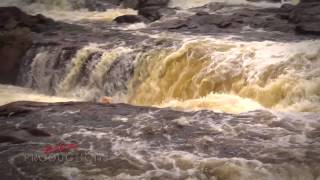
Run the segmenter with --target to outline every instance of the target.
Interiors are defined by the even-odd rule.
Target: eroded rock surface
[[[19,9],[15,7],[0,7],[0,71],[0,83],[14,83],[17,77],[22,59],[26,53],[32,45],[33,41],[33,33],[42,33],[53,30],[53,29],[57,29],[57,25],[54,21],[39,14],[39,15],[32,16],[25,13]]]
[[[278,32],[286,34],[313,35],[318,35],[320,6],[319,2],[315,2],[311,3],[302,3],[296,6],[285,4],[280,8],[261,8],[250,6],[228,5],[220,3],[210,3],[202,7],[194,8],[193,11],[196,12],[192,15],[171,15],[170,18],[162,18],[162,21],[154,23],[153,26],[159,28],[165,28],[171,31],[187,31],[199,34],[230,33],[242,33],[246,34],[246,31],[260,29],[266,32]]]

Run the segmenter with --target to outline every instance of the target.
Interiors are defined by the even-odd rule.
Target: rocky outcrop
[[[240,32],[244,30],[244,28],[263,29],[267,31],[278,31],[286,33],[290,33],[294,32],[294,25],[289,23],[288,24],[288,20],[280,18],[278,14],[283,12],[279,9],[257,9],[250,7],[245,7],[234,10],[232,14],[215,13],[217,11],[222,9],[227,12],[230,7],[230,12],[232,7],[233,6],[226,6],[219,4],[210,4],[207,9],[203,10],[199,10],[193,15],[186,18],[178,18],[165,22],[159,22],[159,26],[167,28],[170,30],[180,30],[203,33],[222,32]],[[153,26],[157,26],[156,22]]]
[[[144,17],[148,20],[151,21],[155,21],[160,19],[166,12],[167,6],[169,2],[169,0],[123,0],[122,3],[122,7],[135,9],[138,10],[138,14]]]
[[[16,30],[8,32],[0,32],[0,83],[9,84],[10,84],[14,83],[18,75],[20,65],[22,58],[30,47],[32,43],[30,31],[26,30],[27,29],[24,29],[20,30]]]
[[[305,2],[301,3],[296,7],[294,8],[290,14],[290,16],[289,20],[294,23],[297,24],[296,31],[299,34],[305,34],[320,35],[320,2],[313,2],[309,1],[311,2]]]
[[[167,7],[169,0],[123,0],[121,4],[122,4],[122,6],[126,8],[130,8],[139,10],[139,9],[152,6],[157,6],[155,7],[162,8]]]
[[[158,20],[162,17],[166,15],[175,14],[175,10],[168,8],[160,8],[156,6],[150,6],[148,7],[144,7],[138,10],[138,15],[126,15],[120,16],[114,19],[115,22],[120,23],[132,23],[143,22],[148,23],[153,22]]]
[[[152,6],[150,7],[145,7],[138,10],[138,14],[146,18],[151,21],[155,21],[160,19],[162,15],[158,7],[156,6]]]
[[[32,32],[44,32],[50,30],[55,26],[54,21],[41,15],[31,16],[23,12],[19,9],[15,7],[0,7],[0,71],[0,83],[14,83],[17,77],[18,72],[20,63],[22,58],[25,54],[32,44]]]
[[[140,16],[136,15],[124,15],[116,17],[113,21],[117,22],[118,23],[136,23],[143,22],[144,20],[144,18]]]
[[[34,16],[28,15],[19,9],[15,7],[0,7],[0,30],[10,31],[11,30],[21,28],[27,28],[35,32],[42,32],[51,29],[54,25],[54,21],[44,16],[39,14]]]
[[[224,3],[210,3],[205,6],[192,9],[195,13],[189,16],[179,16],[175,17],[175,15],[169,20],[165,20],[151,24],[154,27],[161,28],[165,28],[171,31],[187,31],[195,33],[237,33],[241,32],[245,33],[251,30],[262,29],[268,32],[281,32],[286,34],[313,35],[319,35],[320,9],[320,2],[312,3],[302,3],[297,6],[285,4],[280,8],[265,8],[263,9],[250,6],[239,6],[235,9],[233,9],[235,6],[223,4]],[[233,13],[226,13],[224,12],[232,12]]]

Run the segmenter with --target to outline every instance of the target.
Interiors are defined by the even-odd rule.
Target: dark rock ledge
[[[57,24],[51,19],[47,18],[42,15],[38,15],[32,16],[25,13],[19,9],[15,7],[0,7],[0,71],[0,83],[9,83],[15,81],[18,72],[21,59],[32,45],[32,39],[33,33],[42,33],[50,30],[57,29]]]

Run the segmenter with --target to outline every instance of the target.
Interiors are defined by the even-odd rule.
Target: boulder
[[[301,3],[292,10],[289,16],[289,21],[292,23],[296,24],[296,29],[295,29],[298,34],[303,34],[320,35],[320,3],[318,0],[317,2],[313,1],[302,1]]]
[[[171,12],[167,7],[169,0],[123,0],[121,4],[122,7],[127,8],[131,8],[137,10],[138,10],[138,14],[144,17],[148,20],[152,22],[153,21],[155,21],[159,19],[165,14],[171,13]]]
[[[140,16],[136,15],[124,15],[116,17],[113,21],[117,22],[118,23],[136,23],[143,22],[144,18]]]
[[[170,0],[142,0],[141,3],[142,6],[144,7],[151,6],[166,7],[168,5],[169,1]]]
[[[52,28],[54,24],[54,21],[40,14],[33,16],[27,14],[22,11],[16,7],[0,7],[0,30],[5,30],[9,31],[18,28],[28,28],[32,31],[37,32],[42,32],[48,30]]]
[[[160,19],[162,15],[161,14],[159,8],[156,6],[153,6],[149,7],[145,7],[138,10],[138,14],[146,18],[151,21],[155,21]]]
[[[31,32],[27,29],[21,29],[19,30],[15,30],[10,32],[6,32],[0,33],[0,83],[7,84],[13,84],[15,81],[18,75],[21,59],[32,44],[31,37]]]
[[[139,9],[152,6],[163,7],[167,7],[169,0],[123,0],[121,4],[122,4],[122,6],[126,8],[130,8],[139,10]]]

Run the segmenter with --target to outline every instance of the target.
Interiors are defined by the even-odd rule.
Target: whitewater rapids
[[[105,152],[108,145],[107,155],[111,154],[117,159],[97,167],[91,164],[64,164],[54,168],[54,172],[67,179],[84,179],[151,180],[155,179],[192,180],[320,180],[319,143],[320,121],[320,40],[282,41],[242,41],[228,35],[221,37],[183,34],[168,32],[157,32],[143,31],[148,25],[141,23],[119,28],[121,32],[144,35],[149,39],[130,46],[122,42],[91,42],[77,49],[69,59],[63,59],[64,65],[57,67],[66,50],[58,46],[36,46],[29,51],[23,61],[18,80],[20,87],[4,85],[0,85],[0,105],[16,101],[60,102],[77,101],[97,102],[102,97],[108,96],[116,103],[125,103],[138,106],[131,106],[114,104],[112,108],[95,105],[86,105],[80,110],[76,107],[49,107],[29,116],[39,127],[44,127],[56,133],[58,138],[67,141],[77,139],[93,153]],[[91,12],[85,9],[72,9],[69,1],[36,1],[32,5],[20,0],[1,0],[0,6],[17,5],[30,14],[42,13],[54,19],[76,24],[85,21],[111,24],[115,17],[125,14],[138,14],[132,9],[113,9],[102,12]],[[182,8],[184,12],[189,8],[203,5],[209,2],[222,2],[218,0],[196,0],[190,1],[172,0],[169,6]],[[247,4],[263,7],[279,7],[280,3],[249,3],[243,0],[228,2],[234,4]],[[29,170],[19,167],[19,156],[15,156],[8,162],[22,172]],[[41,124],[34,116],[45,117],[49,115]],[[116,114],[127,107],[129,114]],[[125,166],[116,170],[112,169],[117,164]],[[145,105],[162,109],[144,109]],[[151,38],[158,46],[150,44]],[[127,167],[140,170],[129,171]],[[113,109],[119,108],[116,113]],[[47,171],[52,172],[49,167]]]

